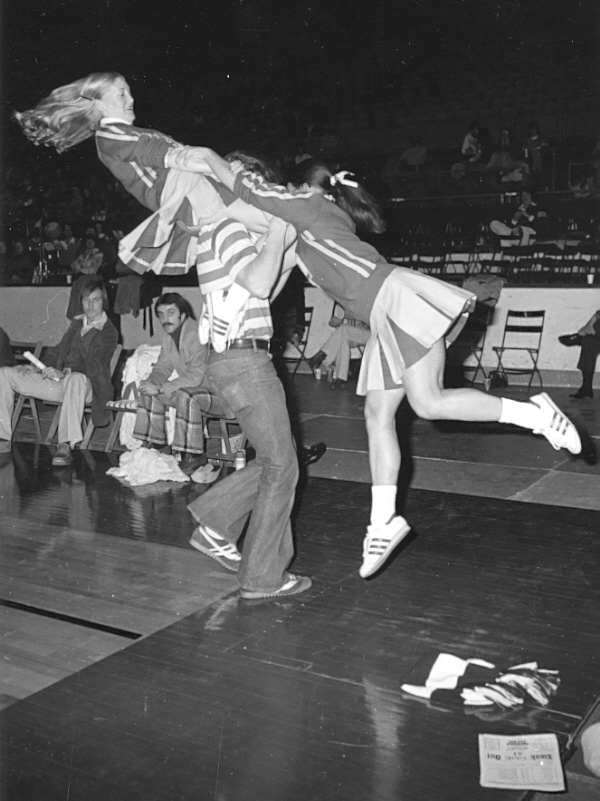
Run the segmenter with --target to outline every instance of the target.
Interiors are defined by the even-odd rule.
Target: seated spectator
[[[328,369],[333,368],[336,374],[336,378],[332,384],[331,389],[344,388],[348,380],[351,348],[366,345],[370,337],[370,330],[367,325],[348,316],[341,317],[333,316],[328,324],[336,329],[319,351],[307,361],[314,370],[322,364]]]
[[[9,262],[9,274],[8,283],[12,285],[32,285],[36,266],[33,255],[26,249],[24,240],[16,239],[13,244],[13,252]]]
[[[548,149],[549,145],[542,137],[538,124],[533,121],[528,124],[526,140],[523,145],[523,156],[528,166],[532,182],[534,186],[538,186],[543,177],[544,171],[544,156]]]
[[[582,373],[582,385],[578,391],[569,397],[577,399],[593,398],[593,379],[597,357],[600,349],[600,309],[592,317],[576,334],[564,335],[559,337],[559,341],[566,346],[580,346],[581,350],[577,367]]]
[[[481,171],[490,158],[493,150],[493,143],[488,130],[476,122],[472,122],[469,127],[461,145],[461,153],[463,160],[452,165],[450,172],[451,178],[457,181],[462,181],[469,173]]]
[[[73,273],[90,275],[98,273],[103,263],[103,255],[101,251],[97,246],[95,235],[88,231],[77,256],[72,263]]]
[[[295,151],[294,162],[296,166],[306,160],[314,158],[311,154],[307,153],[305,143],[302,141],[297,141],[295,147]]]
[[[81,302],[83,313],[74,319],[58,346],[51,348],[44,358],[46,366],[41,372],[33,366],[0,367],[0,452],[10,452],[12,448],[12,434],[11,423],[15,392],[43,400],[62,402],[58,430],[58,448],[51,462],[55,466],[67,466],[72,462],[71,449],[83,439],[82,422],[86,403],[91,403],[93,424],[97,427],[106,426],[110,420],[110,414],[105,405],[113,396],[110,368],[110,361],[117,345],[118,333],[106,315],[108,302],[105,288],[101,281],[97,280],[87,286],[83,293]]]
[[[461,147],[461,154],[467,160],[472,163],[478,162],[481,157],[480,128],[478,123],[475,122],[471,123],[463,140]]]
[[[193,310],[187,300],[177,293],[165,293],[155,302],[155,312],[164,330],[160,354],[148,378],[140,383],[139,390],[140,395],[133,436],[159,449],[167,447],[166,412],[171,407],[175,408],[175,431],[171,450],[182,455],[180,466],[184,472],[190,473],[208,462],[204,452],[203,417],[198,405],[191,403],[190,395],[178,390],[199,388],[204,379],[208,347],[200,343],[198,336],[198,327]]]
[[[58,256],[60,266],[65,270],[71,269],[73,263],[78,254],[78,249],[82,240],[74,238],[72,226],[65,223],[63,230],[63,238],[57,241],[60,248]]]
[[[388,187],[392,195],[401,190],[403,183],[402,176],[409,172],[416,173],[426,160],[427,152],[425,147],[422,143],[422,137],[418,136],[410,136],[410,146],[403,151],[400,155],[393,155],[388,158],[383,167],[381,174],[381,179]]]
[[[60,270],[59,255],[61,251],[61,247],[60,240],[63,234],[62,228],[58,222],[52,221],[43,226],[43,232],[42,249],[46,268],[50,274],[57,274]]]
[[[409,138],[410,145],[411,146],[404,150],[399,159],[401,167],[406,166],[412,171],[418,171],[419,167],[425,163],[427,155],[427,150],[422,141],[422,136],[414,135]]]
[[[535,197],[531,192],[524,190],[522,194],[521,203],[511,219],[506,224],[500,220],[493,220],[490,224],[491,231],[499,236],[520,237],[520,244],[527,245],[532,240],[544,235],[547,229],[547,212],[540,208]]]
[[[505,127],[501,129],[500,140],[485,168],[486,171],[508,174],[517,167],[517,155],[511,128]]]
[[[547,225],[547,213],[538,204],[536,196],[531,192],[524,190],[521,197],[521,203],[511,220],[511,224],[516,227],[526,227],[532,230],[536,236],[544,235]]]

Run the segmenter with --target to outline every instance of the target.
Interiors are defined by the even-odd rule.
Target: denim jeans
[[[248,590],[270,592],[279,588],[288,579],[286,570],[294,553],[290,517],[299,473],[298,462],[283,388],[274,368],[269,354],[265,350],[228,350],[222,353],[211,351],[207,371],[207,382],[210,389],[217,393],[238,422],[256,453],[256,457],[244,468],[232,473],[190,504],[188,508],[196,520],[235,544],[240,536],[246,521],[250,517],[237,577],[240,587]]]

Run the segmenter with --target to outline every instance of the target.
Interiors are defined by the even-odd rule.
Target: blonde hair
[[[101,100],[109,88],[123,76],[115,72],[97,72],[57,88],[48,96],[39,102],[35,108],[22,112],[14,112],[13,117],[21,127],[26,137],[35,145],[53,146],[60,153],[92,136],[103,116],[95,101]]]

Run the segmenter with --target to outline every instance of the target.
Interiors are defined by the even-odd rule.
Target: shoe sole
[[[189,539],[189,544],[195,549],[217,562],[228,570],[237,573],[240,562],[232,562],[214,553],[208,548],[198,543],[193,537]]]
[[[301,576],[293,587],[284,591],[279,590],[269,593],[257,592],[241,589],[240,592],[241,597],[246,600],[254,600],[275,598],[286,597],[296,595],[306,591],[311,588],[312,582],[310,578]]]
[[[362,565],[359,570],[359,574],[362,578],[366,578],[374,574],[385,563],[399,543],[407,536],[411,529],[410,524],[406,523],[391,539],[383,554],[370,566],[365,569]]]
[[[575,432],[579,441],[579,449],[576,451],[572,451],[566,444],[562,446],[557,446],[544,435],[543,431],[535,432],[533,433],[539,433],[547,439],[556,450],[563,448],[569,451],[571,454],[576,455],[580,454],[582,450],[582,446],[581,439],[576,427],[570,419],[553,401],[545,392],[537,396],[544,399],[551,407],[555,413],[566,419]]]

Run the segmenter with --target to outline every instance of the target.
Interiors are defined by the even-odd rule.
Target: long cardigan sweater
[[[89,378],[92,386],[92,421],[95,426],[104,426],[110,422],[110,411],[106,409],[106,402],[113,399],[114,391],[110,371],[110,362],[118,342],[118,333],[111,321],[107,320],[101,330],[93,328],[81,337],[84,319],[74,319],[59,344],[44,356],[46,366],[55,366],[58,370],[68,366],[74,371],[83,373]],[[74,365],[69,357],[73,353],[79,344],[79,355]],[[81,342],[76,342],[76,337],[80,337]]]

